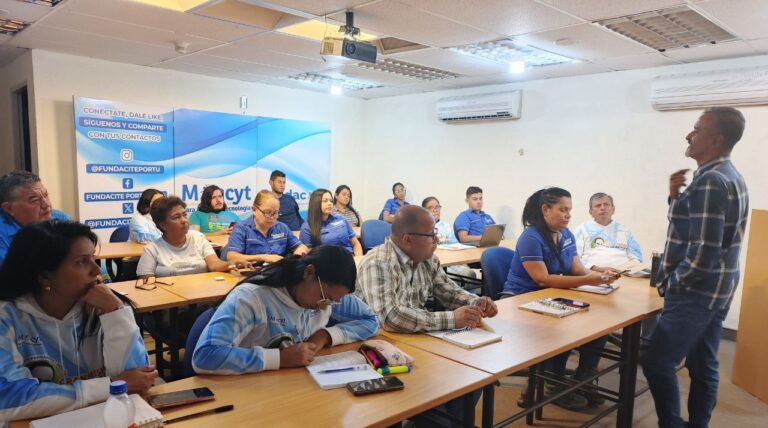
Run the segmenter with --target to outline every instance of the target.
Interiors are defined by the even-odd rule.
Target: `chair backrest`
[[[130,234],[129,231],[129,226],[120,226],[113,231],[109,239],[109,242],[128,242]]]
[[[515,253],[514,250],[503,247],[493,247],[485,250],[481,256],[481,263],[484,291],[485,294],[495,300],[503,290],[504,284],[508,275],[511,263]]]
[[[384,221],[376,220],[365,220],[361,227],[361,243],[364,251],[368,251],[370,249],[384,243],[386,238],[391,234],[392,225]]]
[[[208,308],[197,317],[188,334],[185,346],[184,363],[184,377],[190,377],[195,375],[192,365],[192,359],[193,353],[202,332],[212,317],[215,311],[215,308]]]

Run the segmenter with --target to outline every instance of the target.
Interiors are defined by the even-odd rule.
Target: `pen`
[[[361,370],[365,370],[367,366],[355,365],[357,366],[352,366],[340,368],[321,370],[316,373],[320,374],[325,374],[342,372],[353,371]]]
[[[164,424],[169,424],[182,421],[196,417],[211,414],[220,413],[228,411],[233,410],[234,406],[230,404],[230,405],[221,406],[216,408],[210,409],[203,411],[171,419],[164,421]]]
[[[395,374],[408,373],[411,371],[411,367],[405,366],[393,366],[389,367],[386,367],[377,369],[377,373],[384,375]]]

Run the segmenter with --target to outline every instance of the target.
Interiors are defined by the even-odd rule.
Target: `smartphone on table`
[[[392,376],[380,378],[348,383],[347,388],[353,395],[357,396],[389,391],[400,390],[404,388],[404,385],[402,381],[396,377]]]
[[[154,408],[159,409],[183,405],[193,403],[212,400],[214,399],[214,395],[212,391],[206,387],[197,388],[154,395],[150,397],[149,404]]]

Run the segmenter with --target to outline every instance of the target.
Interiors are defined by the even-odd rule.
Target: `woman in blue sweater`
[[[316,353],[323,348],[367,339],[377,334],[379,327],[375,315],[363,301],[353,295],[357,273],[353,256],[341,247],[320,244],[302,258],[292,255],[266,267],[263,271],[235,288],[225,299],[201,334],[193,355],[193,366],[196,373],[230,375],[275,370],[286,367],[306,366],[312,362]]]
[[[582,265],[578,256],[575,239],[568,227],[572,205],[570,192],[560,188],[552,187],[537,191],[526,201],[522,218],[525,229],[517,241],[516,249],[504,287],[505,294],[517,295],[548,288],[568,289],[584,285],[600,285],[612,283],[618,276],[589,270]],[[579,365],[574,375],[574,380],[584,379],[596,373],[601,351],[606,341],[604,337],[578,347],[580,354]],[[559,406],[572,410],[579,410],[591,405],[602,404],[604,400],[596,393],[583,394],[576,392],[566,395],[555,401]],[[549,360],[548,369],[559,375],[565,374],[569,351]],[[548,384],[547,388],[551,396],[561,390],[561,386]]]

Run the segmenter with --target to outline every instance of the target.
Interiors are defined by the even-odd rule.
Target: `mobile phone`
[[[590,305],[589,303],[570,299],[562,298],[553,298],[552,301],[559,303],[566,306],[582,309],[588,308]]]
[[[237,221],[234,221],[229,224],[229,228],[233,228],[237,223]]]
[[[348,383],[347,388],[353,395],[358,396],[381,392],[400,390],[404,388],[404,384],[399,378],[392,376],[391,376]]]
[[[214,399],[214,394],[209,388],[205,387],[166,393],[151,396],[149,402],[152,407],[159,409],[183,405],[198,402],[212,400]]]

